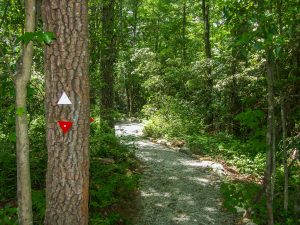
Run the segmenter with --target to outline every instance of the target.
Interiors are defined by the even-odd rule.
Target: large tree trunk
[[[26,106],[27,90],[27,85],[30,79],[31,73],[33,50],[33,43],[29,42],[26,46],[26,44],[23,45],[22,54],[22,63],[20,69],[17,73],[15,79],[16,101],[16,108],[17,112],[16,119],[16,134],[17,140],[16,144],[17,156],[17,176],[18,216],[20,225],[29,225],[33,223],[32,218],[32,210],[31,187],[30,171],[29,156],[29,146],[28,127]],[[25,3],[26,20],[25,21],[25,32],[35,32],[35,0],[26,0]]]
[[[210,11],[209,7],[210,5],[209,0],[202,0],[202,12],[204,24],[204,34],[203,39],[204,37],[205,50],[206,60],[208,64],[207,67],[207,89],[208,87],[207,95],[206,108],[208,111],[206,116],[205,117],[205,122],[212,130],[213,126],[213,117],[212,102],[213,94],[212,96],[213,84],[212,74],[211,61],[212,57],[211,53],[210,32],[209,11]]]
[[[113,115],[114,105],[114,65],[116,58],[116,41],[114,29],[114,14],[115,0],[103,0],[102,13],[102,39],[103,37],[101,52],[101,61],[100,59],[102,80],[101,89],[101,101],[100,112],[101,120],[105,122],[112,128],[114,127],[114,119]]]
[[[45,225],[83,225],[88,224],[89,156],[88,144],[89,134],[89,94],[88,57],[88,8],[87,1],[83,0],[71,0],[67,1],[53,0],[44,0],[43,5],[43,13],[45,25],[45,29],[55,33],[57,40],[51,43],[51,45],[46,47],[45,54],[46,96],[46,133],[48,153],[48,160],[46,180],[46,206]],[[63,133],[58,123],[59,120],[74,122],[71,128],[67,133]],[[57,104],[63,92],[67,94],[72,104],[68,105],[59,105]]]

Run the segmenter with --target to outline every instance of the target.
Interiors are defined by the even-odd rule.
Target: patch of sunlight
[[[141,147],[150,147],[148,146],[153,147],[153,144],[147,141],[139,141],[135,143],[137,144]]]
[[[174,176],[172,176],[167,179],[171,180],[178,180],[178,178]]]
[[[195,201],[193,200],[191,196],[179,196],[178,200],[180,201],[184,201],[185,203],[186,204],[191,205],[195,205]]]
[[[187,214],[183,213],[179,215],[178,216],[173,218],[172,220],[176,222],[185,222],[190,221],[190,218]]]
[[[165,206],[164,205],[160,203],[156,203],[155,206],[163,208],[165,208]]]
[[[210,212],[216,212],[217,210],[215,208],[209,207],[204,207],[204,210]]]
[[[162,159],[155,159],[151,157],[143,156],[141,156],[143,160],[147,161],[151,161],[155,162],[160,163],[164,160]]]
[[[131,136],[129,135],[136,136],[141,136],[143,133],[143,129],[144,125],[141,123],[131,123],[129,124],[119,124],[115,125],[115,132],[117,136]]]
[[[160,193],[155,190],[156,189],[150,188],[149,191],[145,192],[147,191],[141,191],[141,196],[144,197],[163,197],[168,198],[172,195],[168,192],[162,192]]]
[[[200,161],[190,160],[186,160],[180,159],[182,160],[179,160],[182,165],[194,167],[209,168],[213,169],[214,171],[220,173],[221,175],[224,171],[224,167],[219,163],[217,163],[210,161]]]
[[[208,179],[196,177],[188,177],[188,180],[193,181],[194,181],[198,184],[205,186],[209,184],[210,181]]]

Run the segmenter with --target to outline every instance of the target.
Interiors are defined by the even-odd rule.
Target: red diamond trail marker
[[[90,123],[94,122],[94,120],[91,116],[90,119]]]
[[[61,128],[63,132],[63,133],[67,133],[70,129],[72,126],[73,122],[67,121],[58,121],[58,123]]]

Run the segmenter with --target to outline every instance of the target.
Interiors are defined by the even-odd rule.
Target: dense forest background
[[[90,84],[91,116],[96,120],[91,125],[90,150],[91,154],[90,224],[126,224],[128,219],[120,206],[132,196],[137,185],[138,177],[135,173],[128,175],[129,170],[134,171],[137,167],[132,148],[122,146],[110,129],[116,122],[128,118],[146,119],[145,135],[155,138],[162,138],[175,142],[180,140],[195,154],[205,155],[223,161],[237,173],[245,175],[243,179],[229,179],[223,183],[224,206],[229,210],[238,211],[241,207],[258,224],[270,224],[270,214],[274,212],[274,224],[298,225],[300,217],[300,175],[299,171],[300,127],[300,19],[299,0],[252,1],[226,0],[209,1],[171,0],[89,0]],[[16,112],[15,103],[14,75],[18,69],[21,49],[20,38],[24,31],[24,2],[20,0],[1,0],[0,6],[0,143],[0,224],[16,224],[16,149],[15,116]],[[27,112],[29,123],[30,157],[34,218],[35,224],[42,224],[45,207],[44,193],[47,158],[45,128],[44,45],[36,41],[34,47],[32,74],[28,88]],[[36,32],[43,32],[41,1],[37,1]],[[115,164],[99,164],[98,157],[115,159]]]

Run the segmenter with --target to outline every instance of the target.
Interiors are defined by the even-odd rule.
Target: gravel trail
[[[177,224],[184,225],[234,225],[234,216],[223,210],[222,206],[220,190],[222,165],[213,162],[196,160],[183,153],[165,147],[140,138],[135,140],[135,145],[137,146],[136,155],[142,161],[144,170],[140,181],[140,185],[139,189],[141,194],[140,205],[141,203],[141,212],[137,220],[136,225],[173,225]],[[116,126],[116,134],[122,136],[141,136],[143,125],[139,123],[130,123],[126,124],[120,124]]]

